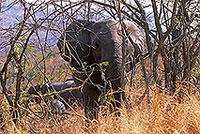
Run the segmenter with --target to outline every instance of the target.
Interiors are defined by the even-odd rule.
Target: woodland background
[[[72,0],[31,1],[19,0],[0,0],[0,7],[1,11],[0,18],[0,101],[0,133],[84,133],[88,132],[93,133],[196,133],[200,133],[200,103],[199,99],[200,87],[200,59],[199,55],[200,51],[200,1],[196,0],[113,0]],[[57,115],[52,113],[44,102],[41,107],[33,103],[29,104],[30,109],[27,109],[26,104],[28,98],[25,97],[26,92],[30,86],[47,81],[54,82],[61,82],[71,77],[70,66],[60,56],[56,44],[59,38],[64,32],[65,28],[75,19],[101,20],[110,19],[114,19],[120,22],[124,20],[129,20],[136,24],[144,33],[148,48],[148,56],[144,57],[140,55],[140,61],[132,71],[132,76],[129,82],[125,87],[130,106],[129,110],[124,106],[120,109],[121,117],[115,117],[112,113],[108,116],[103,116],[103,111],[99,111],[99,118],[86,128],[84,114],[82,107],[77,106],[67,110],[67,114]]]

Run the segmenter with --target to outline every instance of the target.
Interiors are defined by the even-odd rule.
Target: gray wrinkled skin
[[[105,81],[109,80],[112,84],[112,88],[114,91],[118,90],[121,86],[122,59],[122,34],[121,30],[120,25],[117,21],[111,20],[102,21],[98,22],[92,21],[88,22],[87,20],[78,20],[73,22],[66,28],[66,32],[61,37],[57,44],[61,54],[62,58],[67,61],[75,68],[79,71],[81,71],[82,63],[86,63],[88,65],[92,65],[95,63],[109,62],[109,66],[104,66],[105,72],[103,75],[99,68],[94,72],[90,79],[93,83],[89,82],[83,86],[83,90],[85,113],[86,117],[91,120],[97,117],[97,110],[99,105],[98,98],[101,93],[102,89],[98,90],[100,89],[95,85],[100,85],[100,87],[105,87]],[[137,59],[138,55],[146,53],[147,48],[143,34],[139,30],[136,25],[129,21],[125,21],[126,29],[130,38],[132,39],[134,46],[127,38],[126,54],[126,72],[130,71],[138,60]],[[82,73],[78,72],[73,73],[73,78],[77,86],[80,86],[87,77],[89,73],[85,75],[82,70]],[[114,102],[113,105],[115,110],[121,107],[121,93],[114,93],[115,104]]]
[[[40,92],[43,95],[48,92],[56,91],[60,91],[66,89],[76,87],[76,85],[72,79],[70,79],[66,81],[61,83],[51,83],[51,85],[47,84],[45,84],[41,86],[40,85],[32,86],[28,89],[27,94],[30,95],[38,95],[38,97]],[[65,105],[65,107],[66,109],[75,102],[77,102],[82,105],[82,103],[83,99],[82,94],[80,90],[76,89],[77,90],[67,91],[58,95],[63,99],[59,99],[62,101],[56,100],[58,99],[54,100],[56,103],[54,103],[60,107],[62,112],[64,108],[63,105]],[[40,103],[40,99],[37,97],[35,99],[37,103]],[[61,104],[62,103],[63,103],[65,104]]]
[[[52,112],[53,113],[57,113],[55,114],[60,113],[64,113],[66,109],[64,103],[63,103],[60,101],[56,99],[54,100],[49,103],[48,104],[48,105],[50,108]]]

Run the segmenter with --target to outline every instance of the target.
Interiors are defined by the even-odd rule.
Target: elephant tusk
[[[106,32],[98,32],[102,35],[104,35],[108,34],[108,31],[104,31]]]

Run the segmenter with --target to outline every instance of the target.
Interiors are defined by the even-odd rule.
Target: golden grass
[[[149,108],[145,100],[139,105],[133,105],[132,109],[127,110],[124,106],[120,111],[122,116],[118,117],[114,116],[114,113],[107,116],[103,116],[102,111],[99,112],[98,119],[90,124],[90,126],[86,127],[84,118],[78,115],[84,115],[84,110],[78,108],[76,114],[71,110],[66,110],[71,115],[53,115],[46,117],[43,119],[38,118],[32,114],[28,114],[34,118],[34,120],[27,116],[23,116],[20,120],[16,126],[8,116],[4,121],[6,125],[5,128],[4,133],[14,134],[17,133],[24,134],[33,132],[41,134],[50,134],[48,133],[57,134],[55,133],[78,134],[90,133],[99,134],[144,134],[148,133],[159,134],[173,134],[198,134],[200,131],[200,106],[199,97],[196,95],[190,95],[185,98],[184,102],[180,104],[176,102],[173,98],[163,94],[152,92],[151,95],[151,103]],[[2,133],[4,132],[0,131]]]
[[[47,115],[42,119],[36,116],[32,113],[25,114],[21,117],[16,125],[12,122],[11,113],[9,113],[9,108],[7,103],[1,93],[0,102],[4,101],[0,105],[0,121],[0,125],[5,124],[4,130],[0,129],[0,133],[11,134],[25,134],[29,133],[48,134],[84,134],[88,133],[93,134],[145,134],[149,133],[156,134],[196,134],[200,133],[200,98],[198,94],[194,94],[184,97],[184,101],[180,104],[172,97],[164,94],[160,94],[156,92],[151,92],[150,95],[151,104],[149,106],[147,103],[147,99],[145,98],[140,105],[133,105],[128,111],[124,106],[120,109],[121,115],[120,117],[116,117],[113,113],[107,116],[103,116],[103,111],[99,111],[98,119],[92,122],[90,126],[86,126],[85,121],[84,114],[84,110],[80,108],[76,108],[76,114],[71,110],[66,111],[70,115]],[[127,87],[127,91],[129,88],[131,91],[126,93],[132,97],[129,103],[134,104],[142,94],[144,90],[144,83],[140,74],[142,72],[137,72],[136,76],[133,79],[133,88]],[[57,73],[64,67],[58,67],[58,64],[63,64],[60,58],[54,57],[55,58],[46,62],[51,63],[51,64],[47,64],[47,73],[49,77],[52,74],[56,74],[55,78],[52,79],[52,81],[60,81],[65,78],[62,73]],[[36,105],[31,106],[31,108],[34,112],[42,110]],[[54,65],[56,65],[56,69],[52,72],[51,68],[54,68]],[[38,83],[38,80],[35,80],[35,83]],[[59,63],[53,64],[55,62]],[[155,87],[151,87],[155,89]]]

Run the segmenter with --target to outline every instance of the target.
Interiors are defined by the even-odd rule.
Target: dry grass
[[[90,126],[86,128],[84,117],[78,115],[84,115],[83,109],[77,109],[75,114],[72,110],[66,110],[71,115],[53,115],[46,117],[43,119],[38,118],[31,114],[22,117],[16,126],[14,124],[11,120],[8,115],[4,121],[6,124],[4,132],[10,134],[19,133],[24,134],[33,132],[42,134],[47,133],[64,133],[71,134],[92,133],[103,134],[118,133],[122,134],[149,133],[181,133],[185,133],[196,134],[200,132],[200,106],[199,97],[195,95],[189,95],[182,104],[176,103],[176,101],[172,98],[163,94],[153,93],[151,95],[151,100],[150,109],[149,109],[145,99],[141,104],[137,106],[133,106],[130,110],[127,110],[123,107],[120,111],[122,116],[118,117],[114,116],[114,113],[107,116],[102,116],[102,111],[99,112],[98,120],[92,122]],[[33,119],[28,116],[35,117]]]
[[[24,134],[30,133],[47,134],[83,134],[87,133],[96,134],[144,134],[148,133],[157,134],[169,134],[196,134],[200,133],[200,98],[198,94],[194,94],[184,97],[184,101],[182,103],[178,103],[174,98],[164,94],[160,94],[156,92],[150,92],[151,103],[149,107],[145,98],[140,105],[133,105],[131,109],[127,110],[124,105],[121,110],[120,108],[121,116],[117,118],[114,113],[107,116],[103,116],[103,111],[99,111],[98,118],[97,120],[93,121],[90,125],[86,127],[84,115],[84,110],[79,107],[75,109],[76,113],[69,109],[65,112],[70,113],[64,115],[46,114],[46,116],[42,118],[37,117],[33,113],[29,111],[21,117],[16,125],[12,122],[11,115],[12,115],[9,111],[9,107],[2,94],[0,94],[0,102],[4,101],[0,105],[0,112],[3,112],[0,117],[0,125],[5,124],[4,130],[0,129],[0,133],[11,134],[17,134],[15,133]],[[48,60],[47,63],[47,74],[49,78],[53,73],[55,76],[51,81],[60,81],[66,78],[64,73],[59,73],[59,70],[62,70],[63,66],[57,66],[63,64],[63,62],[60,57],[55,57]],[[128,93],[131,97],[130,103],[134,104],[138,98],[143,93],[144,89],[144,81],[141,76],[139,70],[135,75],[133,82],[133,88],[127,87],[127,91],[130,90]],[[30,107],[34,112],[41,111],[38,105],[34,105]],[[152,85],[152,89],[158,89]],[[52,68],[56,68],[53,71]]]

